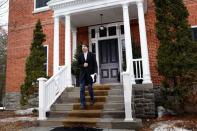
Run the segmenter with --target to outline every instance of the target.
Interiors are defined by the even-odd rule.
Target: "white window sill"
[[[46,7],[37,8],[36,7],[32,13],[35,13],[33,14],[38,13],[50,10],[49,6],[44,6]]]

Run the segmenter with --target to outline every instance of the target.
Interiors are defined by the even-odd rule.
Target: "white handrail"
[[[67,71],[68,68],[65,66],[63,67],[62,67],[58,73],[54,75],[47,81],[48,80],[44,78],[40,78],[38,79],[39,83],[39,118],[37,119],[42,120],[48,119],[46,117],[46,112],[51,110],[49,109],[56,100],[62,93],[68,85],[67,74],[68,74]]]

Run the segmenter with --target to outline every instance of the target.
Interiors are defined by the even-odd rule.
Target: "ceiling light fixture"
[[[105,28],[103,25],[103,14],[100,14],[101,20],[101,26],[99,28],[100,30],[104,30]]]

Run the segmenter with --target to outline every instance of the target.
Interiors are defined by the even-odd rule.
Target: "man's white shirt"
[[[85,52],[84,55],[85,60],[87,60],[87,53],[89,52]]]

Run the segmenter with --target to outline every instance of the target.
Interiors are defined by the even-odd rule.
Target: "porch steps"
[[[52,106],[51,111],[47,113],[48,119],[45,121],[41,121],[39,122],[40,126],[60,126],[64,125],[66,127],[74,127],[78,126],[95,127],[99,128],[120,129],[134,129],[136,130],[142,126],[142,122],[138,119],[134,119],[134,121],[130,122],[128,122],[124,121],[125,114],[124,109],[124,102],[122,86],[120,85],[113,86],[105,85],[96,85],[94,88],[95,101],[94,106],[90,105],[90,99],[88,91],[88,89],[87,88],[85,93],[86,97],[86,105],[87,105],[85,110],[80,109],[80,103],[79,94],[80,88],[75,88],[66,90],[58,99],[54,105]]]

